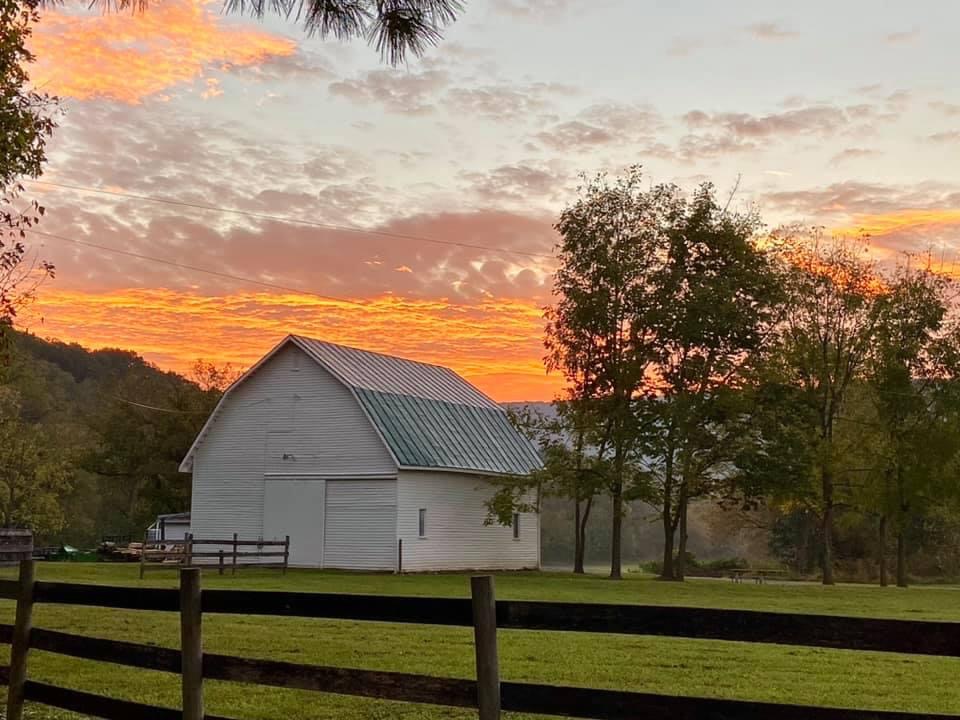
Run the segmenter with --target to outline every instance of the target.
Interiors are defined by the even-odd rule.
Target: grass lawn
[[[500,632],[501,671],[503,679],[703,696],[880,709],[960,714],[960,660],[714,641],[510,630]],[[901,589],[858,586],[756,585],[703,580],[674,585],[635,575],[617,583],[602,578],[547,574],[507,574],[496,577],[499,598],[615,603],[662,604],[915,619],[960,620],[960,589],[940,586]],[[207,615],[204,619],[205,648],[212,652],[318,664],[462,677],[473,677],[472,629],[260,617]],[[208,712],[249,720],[397,718],[408,720],[475,717],[466,711],[207,681],[205,694]],[[469,596],[469,581],[464,575],[401,576],[292,571],[285,577],[274,571],[250,570],[233,577],[204,576],[204,587],[433,596]],[[178,677],[173,675],[35,653],[30,660],[30,678],[118,697],[174,707],[179,703]],[[176,614],[40,605],[35,608],[34,626],[100,637],[178,647],[178,619]],[[135,565],[40,563],[37,579],[155,587],[176,586],[175,573],[153,573],[141,584]],[[29,717],[41,720],[74,716],[34,706]],[[2,622],[12,622],[13,603],[1,601]]]

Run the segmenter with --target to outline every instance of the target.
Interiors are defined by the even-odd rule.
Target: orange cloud
[[[875,237],[881,237],[906,231],[919,232],[935,230],[954,225],[960,225],[960,208],[947,208],[945,209],[907,209],[884,213],[855,215],[849,227],[837,229],[840,234],[852,234],[862,232]]]
[[[209,67],[249,66],[258,64],[271,57],[286,57],[295,53],[296,45],[292,40],[254,29],[228,23],[202,0],[164,0],[137,14],[76,15],[54,10],[45,12],[31,42],[38,64],[30,71],[36,85],[55,94],[82,99],[102,97],[135,104],[176,84],[202,77]]]
[[[162,367],[185,372],[197,358],[248,367],[286,334],[294,333],[449,366],[499,401],[552,399],[561,389],[562,378],[546,375],[542,362],[543,311],[535,302],[525,299],[491,299],[465,306],[445,299],[415,300],[386,295],[354,303],[326,300],[310,295],[255,292],[210,296],[160,289],[119,290],[96,294],[46,287],[37,302],[21,315],[20,325],[44,337],[52,337],[94,348],[117,347],[135,350]]]

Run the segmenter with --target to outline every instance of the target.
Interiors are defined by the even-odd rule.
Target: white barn
[[[182,472],[192,472],[191,533],[202,538],[280,539],[289,534],[292,566],[397,571],[402,555],[402,571],[539,568],[539,517],[534,513],[514,515],[514,526],[484,525],[491,477],[525,474],[541,465],[537,449],[511,426],[503,409],[448,368],[354,349],[297,336],[288,336],[227,390],[181,464]]]

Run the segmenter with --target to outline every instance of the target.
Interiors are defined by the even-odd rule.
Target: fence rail
[[[228,566],[234,575],[239,567],[280,568],[285,575],[289,562],[290,537],[286,536],[284,540],[241,540],[236,532],[231,539],[196,539],[189,532],[183,540],[149,540],[149,530],[140,551],[140,579],[148,570],[177,569],[214,566],[222,576]],[[208,548],[212,546],[223,546],[218,550],[196,550],[197,547]],[[252,552],[239,549],[253,546],[258,550]],[[249,562],[253,559],[262,560],[267,558],[267,562]],[[264,547],[277,549],[264,551]],[[214,560],[219,562],[202,562]]]
[[[495,601],[493,580],[485,576],[471,579],[472,599],[210,590],[200,592],[200,570],[187,568],[181,572],[181,590],[32,582],[32,562],[21,563],[21,581],[0,581],[0,598],[18,598],[17,625],[0,625],[0,643],[12,643],[11,669],[0,672],[0,680],[9,681],[8,719],[19,720],[23,699],[104,718],[172,718],[222,720],[202,711],[202,680],[211,679],[373,698],[478,709],[481,720],[500,717],[501,710],[604,720],[649,719],[805,720],[960,720],[960,715],[906,713],[688,697],[501,681],[498,668],[497,631],[511,629],[641,634],[960,657],[960,623],[892,620],[687,608],[506,601]],[[202,616],[207,613],[236,613],[474,627],[478,680],[310,665],[202,653]],[[29,649],[144,669],[182,674],[185,702],[183,711],[143,705],[26,680],[26,662]],[[184,651],[30,628],[31,607],[36,602],[180,612]]]

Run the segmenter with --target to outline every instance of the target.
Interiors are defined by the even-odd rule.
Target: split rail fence
[[[188,532],[184,540],[162,540],[152,541],[146,538],[141,550],[140,561],[140,580],[147,570],[178,569],[200,567],[217,569],[221,576],[228,567],[234,575],[239,567],[280,568],[285,575],[289,562],[290,537],[286,536],[284,540],[241,540],[235,532],[231,540],[196,539]]]
[[[202,589],[199,569],[182,569],[179,590],[103,586],[34,581],[32,561],[20,564],[20,580],[0,581],[0,597],[17,600],[15,626],[0,626],[0,642],[12,644],[10,667],[0,673],[8,685],[8,720],[21,720],[24,700],[107,719],[176,720],[225,720],[203,712],[203,680],[211,679],[408,702],[477,709],[481,720],[496,720],[504,711],[607,720],[722,720],[960,720],[960,715],[930,715],[703,698],[505,681],[499,678],[497,630],[517,629],[663,636],[960,657],[960,623],[872,619],[674,607],[511,601],[496,601],[492,577],[471,578],[472,599],[456,599]],[[203,653],[202,617],[209,612],[474,627],[477,678],[461,679],[291,663]],[[182,710],[151,706],[28,680],[27,665],[29,649],[182,675]],[[181,613],[181,650],[87,637],[30,627],[35,602]]]

